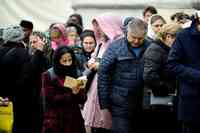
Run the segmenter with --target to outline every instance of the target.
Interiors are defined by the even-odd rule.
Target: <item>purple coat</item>
[[[45,98],[45,107],[44,118],[42,132],[43,133],[85,133],[84,120],[83,120],[79,106],[79,104],[81,104],[85,102],[86,98],[85,94],[81,93],[80,93],[76,95],[72,94],[71,90],[68,88],[63,87],[64,79],[57,78],[57,84],[55,84],[51,81],[49,75],[48,77],[48,72],[46,72],[42,74],[42,78],[43,84],[41,95],[44,100]]]

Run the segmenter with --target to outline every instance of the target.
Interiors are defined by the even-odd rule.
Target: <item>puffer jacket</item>
[[[144,71],[143,76],[145,83],[145,88],[147,88],[153,91],[153,94],[157,96],[166,96],[170,93],[174,93],[175,92],[176,84],[176,79],[174,76],[170,75],[166,68],[166,64],[168,55],[170,48],[161,42],[161,41],[158,40],[151,43],[151,44],[145,52],[144,55]]]
[[[118,40],[117,40],[110,44],[110,45],[104,55],[100,63],[98,83],[98,90],[100,105],[101,108],[110,108],[111,104],[113,105],[111,106],[118,106],[118,107],[123,109],[124,110],[120,113],[115,112],[117,113],[115,114],[123,115],[127,115],[129,106],[130,97],[135,99],[134,101],[132,98],[131,102],[136,102],[132,105],[136,105],[142,102],[143,82],[143,60],[142,56],[149,43],[145,40],[143,43],[139,57],[135,57],[137,56],[131,51],[130,46],[127,39],[126,38],[122,38]],[[117,96],[121,96],[122,100],[118,99]],[[113,116],[115,113],[112,109]]]
[[[176,99],[176,80],[175,76],[170,75],[169,71],[166,68],[166,64],[168,55],[170,48],[171,47],[166,46],[164,43],[159,40],[155,40],[151,44],[147,49],[144,54],[144,71],[143,76],[145,84],[144,85],[144,92],[143,105],[143,109],[148,110],[152,108],[154,106],[168,106],[169,108],[174,107]]]

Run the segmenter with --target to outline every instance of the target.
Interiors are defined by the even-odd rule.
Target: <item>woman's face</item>
[[[96,20],[94,20],[92,24],[93,24],[94,31],[96,31],[96,32],[100,37],[103,32],[100,26]]]
[[[95,47],[95,42],[94,38],[90,36],[86,36],[83,40],[82,45],[83,43],[83,47],[86,52],[90,52],[94,51]]]
[[[144,22],[148,23],[149,19],[152,15],[153,14],[149,11],[147,11],[144,15]]]
[[[62,55],[59,61],[61,65],[66,66],[71,66],[72,64],[72,57],[70,53],[66,53]]]
[[[60,29],[54,28],[52,30],[51,28],[50,37],[51,35],[51,40],[55,41],[56,40],[60,39],[61,36],[61,32],[58,30]]]
[[[80,24],[80,20],[75,16],[71,16],[70,19],[71,20],[76,23],[79,24]]]
[[[67,39],[68,39],[70,44],[72,45],[75,44],[78,37],[78,36],[77,32],[68,32],[67,35]]]
[[[166,35],[165,44],[167,44],[170,48],[174,42],[176,38],[176,35],[168,34]]]
[[[160,19],[157,20],[153,23],[151,24],[152,28],[152,29],[155,33],[156,35],[159,31],[160,33],[161,28],[164,24],[164,22]]]
[[[95,20],[92,22],[94,30],[96,33],[94,34],[98,35],[96,36],[100,38],[100,40],[105,41],[107,38],[106,34],[104,33],[96,20]]]

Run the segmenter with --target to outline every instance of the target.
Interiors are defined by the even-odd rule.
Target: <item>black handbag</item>
[[[170,108],[173,109],[175,100],[176,100],[176,93],[174,94],[170,94],[166,96],[155,96],[152,92],[151,90],[144,90],[143,101],[143,108],[144,110],[153,109],[154,107],[165,106]]]

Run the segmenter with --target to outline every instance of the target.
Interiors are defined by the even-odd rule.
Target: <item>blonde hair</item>
[[[176,36],[177,32],[181,30],[182,28],[180,24],[173,23],[169,23],[164,25],[163,26],[158,34],[158,39],[163,40],[165,40],[165,38],[167,34],[172,34],[170,35]]]

